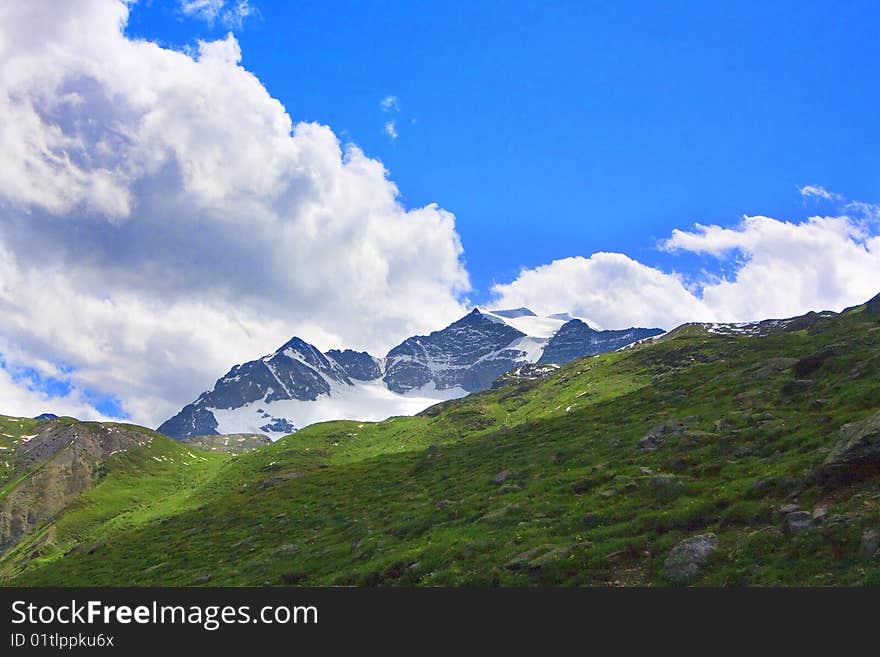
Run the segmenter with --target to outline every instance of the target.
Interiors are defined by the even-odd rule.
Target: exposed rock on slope
[[[0,554],[17,544],[21,537],[63,509],[76,496],[94,486],[100,475],[100,465],[113,453],[144,445],[153,439],[149,434],[113,425],[53,420],[42,426],[37,434],[21,445],[14,454],[14,476],[21,479],[0,500]]]
[[[524,362],[525,353],[512,344],[517,339],[527,337],[524,333],[504,323],[491,319],[475,309],[470,314],[440,331],[434,332],[427,336],[416,336],[408,339],[388,353],[384,380],[390,390],[402,393],[433,383],[438,390],[459,387],[469,392],[487,389],[497,377],[513,368],[518,362]]]
[[[564,364],[583,357],[616,350],[627,345],[640,340],[662,334],[664,330],[655,328],[633,328],[622,330],[611,330],[599,331],[592,328],[579,319],[573,319],[562,326],[556,334],[551,338],[538,362],[540,364]]]
[[[675,546],[664,563],[664,575],[668,580],[678,583],[686,583],[697,577],[701,568],[706,564],[711,554],[717,549],[718,540],[714,533],[700,535],[684,540]]]
[[[559,366],[555,364],[525,364],[527,365],[518,366],[501,376],[493,382],[492,388],[496,389],[510,384],[542,380],[550,376],[558,370]]]
[[[263,434],[220,434],[188,437],[180,441],[183,443],[202,450],[232,454],[243,454],[271,443],[270,438]]]
[[[880,413],[876,413],[861,421],[848,424],[841,428],[841,438],[829,454],[819,472],[819,478],[829,483],[845,483],[877,475],[880,471]]]
[[[359,352],[348,349],[343,350],[333,349],[325,354],[340,366],[350,378],[358,380],[368,381],[378,378],[383,374],[380,365],[380,361],[366,352]]]

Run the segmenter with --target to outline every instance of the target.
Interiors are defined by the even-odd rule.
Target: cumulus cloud
[[[616,328],[633,326],[658,327],[670,327],[680,323],[681,317],[711,319],[699,301],[686,287],[681,277],[654,269],[619,253],[597,253],[588,258],[578,256],[555,260],[549,264],[525,270],[512,283],[495,285],[492,290],[496,296],[495,305],[499,307],[528,307],[540,315],[567,312],[582,318],[595,328]]]
[[[256,10],[247,0],[180,0],[180,9],[186,15],[200,19],[212,25],[218,21],[227,27],[239,27],[246,18],[255,14]]]
[[[58,369],[50,364],[38,361],[35,368],[21,368],[8,365],[4,359],[0,357],[0,398],[5,406],[15,408],[15,416],[33,417],[45,412],[53,412],[58,415],[67,415],[84,419],[98,421],[111,419],[95,409],[93,400],[88,399],[84,391],[80,388],[64,385],[54,394],[48,393],[45,376],[59,375]]]
[[[13,378],[12,374],[5,369],[0,369],[0,397],[3,401],[4,407],[11,409],[17,417],[34,417],[45,412],[51,412],[57,415],[65,415],[91,421],[101,421],[110,419],[97,411],[88,400],[83,397],[81,390],[73,390],[62,396],[52,396],[37,388],[34,383],[25,378]]]
[[[397,96],[389,95],[380,100],[380,107],[382,111],[387,113],[392,112],[396,113],[400,111],[399,101]],[[393,141],[397,139],[399,135],[398,134],[395,120],[389,120],[384,123],[384,133]]]
[[[819,309],[839,310],[862,302],[880,292],[880,240],[869,223],[849,216],[829,217],[813,217],[798,223],[781,221],[768,217],[747,217],[735,228],[699,225],[692,231],[675,231],[663,245],[666,249],[708,254],[719,259],[731,255],[739,260],[735,276],[702,285],[702,302],[724,321],[745,321],[774,315],[786,316]]]
[[[340,344],[379,352],[412,333],[433,329],[463,312],[461,297],[470,288],[453,215],[434,205],[413,209],[403,207],[384,167],[355,146],[341,143],[330,128],[313,123],[295,123],[255,76],[240,66],[241,50],[234,36],[200,44],[192,55],[123,36],[129,6],[118,0],[44,1],[0,5],[0,253],[0,333],[20,363],[65,363],[72,387],[116,394],[133,420],[155,426],[209,385],[232,364],[268,352],[296,333],[326,348]],[[16,412],[16,397],[3,394],[4,412]],[[192,6],[223,9],[227,3],[206,2]]]
[[[846,202],[847,215],[828,217],[813,217],[801,222],[788,222],[761,216],[746,217],[734,228],[698,225],[691,230],[676,230],[659,246],[666,251],[702,254],[733,268],[732,276],[708,275],[692,280],[639,263],[621,254],[600,253],[588,258],[566,258],[541,267],[523,270],[513,283],[494,285],[496,306],[527,306],[540,313],[570,311],[604,328],[657,325],[668,329],[689,321],[738,322],[797,315],[810,310],[839,310],[865,301],[880,292],[880,246],[875,205]]]

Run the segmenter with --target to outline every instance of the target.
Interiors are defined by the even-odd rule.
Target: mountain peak
[[[308,353],[316,348],[304,340],[296,336],[294,336],[280,347],[277,349],[275,353],[282,353],[289,348],[300,353]]]
[[[497,325],[497,328],[491,328],[492,331],[503,331],[508,332],[512,331],[519,335],[511,335],[511,340],[526,335],[503,320],[493,312],[483,312],[476,307],[467,314],[440,331],[434,331],[431,336],[448,331],[458,329],[475,329],[482,330]]]
[[[620,330],[610,330],[598,331],[579,319],[572,319],[562,326],[556,334],[551,338],[538,361],[539,364],[562,364],[584,357],[615,350],[633,342],[662,333],[661,329],[632,328]]]
[[[350,378],[365,381],[376,379],[382,375],[382,371],[380,365],[380,361],[366,352],[360,352],[349,349],[340,350],[338,349],[331,349],[324,355],[331,359],[342,368]]]
[[[524,333],[509,325],[499,318],[474,308],[470,313],[443,329],[426,336],[413,336],[388,352],[383,380],[391,391],[404,393],[433,384],[437,390],[459,389],[464,392],[471,392],[488,388],[497,376],[509,370],[520,358],[523,352],[509,348],[514,341],[526,337]]]
[[[560,328],[559,332],[568,331],[573,331],[575,330],[589,332],[597,332],[599,331],[580,319],[576,318],[571,318]]]

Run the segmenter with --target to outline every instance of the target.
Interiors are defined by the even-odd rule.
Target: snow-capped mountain
[[[583,356],[610,351],[640,339],[661,333],[661,329],[629,329],[621,331],[597,331],[567,314],[539,317],[527,309],[484,311],[477,309],[443,329],[424,336],[413,336],[391,350],[383,360],[364,352],[334,349],[324,353],[296,336],[271,355],[233,367],[216,385],[159,427],[158,431],[175,438],[214,434],[263,433],[275,439],[315,422],[337,419],[376,421],[395,415],[415,414],[433,404],[490,388],[493,381],[513,368],[532,363],[564,363]]]
[[[632,328],[623,330],[607,330],[601,331],[594,329],[579,319],[571,319],[560,328],[548,342],[538,362],[540,364],[562,364],[587,356],[614,351],[634,342],[664,333],[661,329]]]
[[[434,332],[427,336],[413,336],[393,349],[387,354],[384,380],[389,389],[399,393],[405,393],[432,383],[439,389],[460,388],[468,392],[484,390],[499,376],[529,357],[523,341],[527,335],[497,318],[474,309],[471,313],[442,330]]]
[[[356,387],[356,382],[378,379],[382,372],[380,361],[364,352],[332,350],[326,354],[295,336],[271,355],[236,366],[216,382],[213,390],[204,393],[159,427],[161,433],[177,438],[224,433],[265,433],[271,436],[286,435],[305,425],[291,419],[302,415],[300,405],[338,397],[340,392]],[[327,418],[320,414],[312,422]]]

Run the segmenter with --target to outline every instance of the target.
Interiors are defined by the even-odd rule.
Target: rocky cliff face
[[[609,330],[599,331],[592,328],[579,319],[573,319],[562,326],[556,334],[550,339],[539,360],[538,364],[564,364],[583,357],[614,351],[631,343],[663,333],[662,329],[631,328],[622,330]]]
[[[348,349],[343,350],[333,349],[325,354],[341,367],[350,379],[362,380],[366,381],[378,378],[382,375],[381,364],[379,359],[375,358],[366,352],[359,352]]]
[[[0,502],[0,555],[14,546],[22,537],[67,506],[73,498],[94,486],[99,478],[101,465],[113,453],[141,446],[153,439],[148,434],[112,425],[76,422],[68,420],[54,420],[45,423],[36,434],[16,449],[13,456],[14,476],[20,479]]]
[[[459,387],[469,392],[487,389],[496,378],[524,360],[524,352],[515,348],[513,344],[517,339],[527,337],[524,333],[504,323],[489,318],[476,309],[468,315],[440,331],[434,332],[427,336],[416,336],[408,339],[390,351],[387,357],[384,380],[390,390],[402,393],[433,383],[436,388],[443,389]]]

